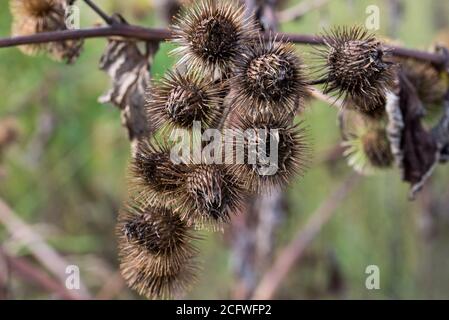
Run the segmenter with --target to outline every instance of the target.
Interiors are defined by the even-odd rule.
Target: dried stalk
[[[26,259],[15,257],[6,252],[0,247],[0,257],[3,257],[10,268],[11,272],[13,272],[26,281],[35,283],[41,287],[45,290],[60,297],[64,299],[71,300],[75,300],[80,298],[80,297],[67,290],[61,283],[54,279],[45,272],[37,268],[26,260]]]
[[[322,228],[334,215],[338,207],[353,189],[361,177],[354,172],[331,194],[311,216],[311,217],[304,227],[299,230],[294,238],[280,253],[270,269],[265,274],[260,282],[254,292],[253,299],[271,299],[282,282],[296,263],[303,255],[306,249],[319,233]]]
[[[0,198],[0,221],[14,238],[18,242],[27,247],[35,258],[62,283],[65,283],[67,276],[65,272],[66,268],[70,264],[54,251],[42,238],[39,234],[35,233],[33,229],[17,216],[7,204]],[[86,287],[81,282],[81,287],[74,294],[81,298],[88,298],[89,294]]]
[[[110,25],[114,24],[115,20],[104,12],[104,11],[91,0],[84,0],[85,3],[96,13],[109,25]]]
[[[275,189],[269,194],[259,196],[252,198],[242,218],[233,224],[234,237],[232,245],[234,263],[234,271],[236,279],[233,295],[235,299],[247,299],[251,296],[260,276],[265,270],[265,266],[271,261],[274,248],[276,231],[285,214],[283,208],[283,195],[280,189]],[[257,18],[262,29],[271,32],[276,30],[278,24],[275,13],[275,1],[262,1],[246,0],[247,12],[255,11]]]
[[[117,36],[136,39],[144,41],[163,41],[171,38],[171,32],[167,29],[154,29],[131,25],[121,24],[112,24],[114,25],[103,27],[82,29],[40,33],[32,35],[6,38],[0,39],[0,48],[11,47],[29,44],[34,44],[79,39],[102,38],[106,37]],[[389,46],[384,46],[394,55],[400,57],[411,58],[432,63],[437,66],[444,66],[447,60],[445,55],[438,53],[433,53],[394,46]],[[323,45],[323,38],[319,36],[298,34],[281,33],[277,33],[277,38],[281,41],[289,41],[298,44],[310,44]],[[272,37],[272,35],[266,34],[265,37]]]

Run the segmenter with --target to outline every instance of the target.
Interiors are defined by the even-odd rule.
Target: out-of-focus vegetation
[[[96,100],[109,86],[108,76],[98,69],[98,62],[106,43],[105,39],[86,40],[84,52],[73,67],[51,61],[46,56],[30,57],[22,55],[16,48],[0,49],[0,118],[15,117],[20,124],[20,139],[3,157],[1,165],[6,174],[0,178],[0,197],[10,204],[16,213],[40,232],[52,246],[72,263],[80,266],[82,279],[95,294],[113,277],[117,269],[114,229],[117,211],[126,194],[126,168],[130,153],[126,132],[120,125],[119,111],[111,106],[100,105]],[[422,194],[413,203],[407,200],[408,186],[401,182],[398,171],[389,171],[364,179],[339,208],[335,217],[322,231],[279,291],[278,297],[291,299],[314,298],[449,298],[449,167],[440,166]],[[327,162],[323,160],[328,152],[340,143],[335,108],[313,100],[303,113],[313,145],[314,157],[310,170],[287,190],[288,214],[279,233],[278,246],[285,244],[318,206],[351,171],[343,159]],[[318,33],[332,25],[365,24],[367,5],[378,5],[380,9],[380,35],[390,37],[392,30],[390,10],[387,0],[333,0],[324,8],[310,13],[301,19],[281,26],[281,31],[299,33]],[[398,23],[397,38],[405,46],[423,49],[429,48],[441,27],[449,27],[449,5],[446,0],[419,1],[403,0],[404,11]],[[201,243],[203,268],[188,298],[227,298],[232,280],[229,250],[221,234],[206,234],[206,240]],[[132,22],[147,26],[159,26],[163,23],[153,11],[149,0],[97,0],[107,11],[119,11]],[[46,298],[48,293],[13,276],[10,280],[10,298]],[[153,76],[158,77],[174,62],[167,54],[171,46],[163,44],[152,67]],[[369,291],[365,287],[365,267],[376,264],[381,270],[381,289]],[[9,37],[11,20],[7,0],[0,3],[0,37]],[[99,20],[85,5],[81,4],[82,25],[86,27]],[[14,248],[14,241],[0,225],[0,244]],[[136,298],[134,294],[124,287],[115,298]],[[305,61],[310,63],[308,46],[298,46],[298,51],[304,52]],[[20,250],[17,254],[27,256],[27,250]]]

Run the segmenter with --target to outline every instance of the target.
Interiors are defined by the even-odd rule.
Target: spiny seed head
[[[147,115],[156,129],[158,129],[164,125],[168,125],[170,129],[175,128],[181,128],[190,129],[195,121],[201,122],[202,128],[209,128],[215,126],[222,115],[223,101],[225,94],[226,85],[221,82],[214,82],[196,72],[192,72],[184,74],[176,70],[173,72],[169,72],[159,83],[155,83],[149,90],[149,98],[147,102]]]
[[[235,83],[235,106],[249,116],[255,118],[261,115],[271,114],[280,115],[294,112],[297,108],[298,101],[304,100],[308,92],[302,64],[301,60],[295,52],[294,46],[290,43],[281,42],[274,39],[266,41],[260,37],[259,41],[253,41],[246,47],[243,55],[236,64],[234,81]]]
[[[379,169],[383,169],[391,167],[394,161],[394,159],[385,128],[378,126],[366,128],[357,135],[352,135],[349,140],[344,142],[343,144],[346,148],[345,153],[344,153],[348,160],[349,165],[354,168],[358,172],[364,174],[373,174]]]
[[[371,95],[368,101],[365,96],[360,95],[356,95],[348,96],[345,101],[345,105],[347,109],[351,109],[359,113],[363,116],[374,121],[379,120],[385,117],[386,113],[386,96],[384,88],[372,88]]]
[[[225,165],[207,164],[202,164],[198,165],[192,164],[185,178],[184,183],[177,196],[180,200],[179,212],[183,220],[187,221],[189,225],[194,225],[201,228],[205,226],[215,229],[220,229],[223,223],[229,221],[230,216],[241,203],[244,196],[244,191],[236,180],[228,171]]]
[[[43,32],[47,32],[67,30],[65,15],[65,11],[68,4],[67,0],[11,0],[10,3],[11,12],[13,16],[12,33],[13,36],[25,36]],[[46,44],[35,44],[20,46],[19,49],[24,53],[30,55],[34,55],[41,51],[46,51],[53,58],[59,61],[63,60],[69,63],[73,63],[79,55],[83,45],[83,40],[68,40],[64,41],[53,42]]]
[[[172,161],[169,147],[154,141],[141,141],[138,145],[136,153],[131,162],[130,169],[132,189],[138,192],[142,198],[149,202],[158,202],[163,204],[167,204],[173,201],[172,195],[179,186],[185,174],[186,166],[182,163],[177,164]]]
[[[187,230],[184,222],[181,221],[178,216],[174,215],[170,210],[163,208],[148,208],[143,213],[140,207],[131,207],[125,211],[124,222],[122,230],[129,242],[134,242],[147,250],[151,255],[168,255],[176,250],[185,240]]]
[[[322,76],[327,79],[325,86],[325,93],[335,93],[339,96],[344,96],[346,100],[355,100],[357,109],[362,112],[370,112],[374,109],[384,107],[385,99],[385,90],[393,85],[394,76],[393,63],[387,60],[388,53],[383,47],[381,42],[376,39],[374,35],[370,34],[361,27],[337,28],[324,35],[325,48],[317,49],[317,55],[321,58],[325,60],[324,65],[319,68],[324,70]]]
[[[52,11],[52,9],[59,0],[27,0],[23,1],[11,1],[13,2],[12,6],[16,8],[16,5],[18,10],[23,10],[24,14],[26,14],[30,16],[39,17],[44,17]],[[19,2],[22,2],[21,6],[18,5]]]
[[[148,206],[138,201],[132,200],[120,213],[116,230],[119,243],[119,256],[121,261],[120,268],[122,275],[130,287],[134,289],[140,294],[152,299],[157,298],[169,298],[183,291],[193,279],[196,268],[194,260],[198,252],[193,243],[196,238],[190,228],[174,213],[169,209]]]
[[[296,174],[302,174],[307,167],[308,163],[309,147],[307,143],[306,131],[301,125],[301,123],[294,125],[288,117],[278,119],[273,117],[265,117],[260,118],[255,121],[240,117],[238,121],[234,124],[233,130],[238,138],[237,141],[244,141],[244,164],[234,164],[231,171],[239,180],[244,182],[244,188],[251,192],[263,193],[271,190],[276,187],[285,187],[292,179]],[[235,147],[233,151],[238,152],[239,147]]]
[[[246,18],[244,7],[234,0],[221,1],[209,0],[202,0],[185,8],[181,14],[175,20],[175,24],[172,28],[174,39],[173,41],[180,46],[173,52],[181,56],[179,64],[189,63],[194,68],[213,73],[217,72],[221,75],[225,75],[229,73],[240,54],[242,45],[251,39],[255,32],[254,24],[251,19]]]

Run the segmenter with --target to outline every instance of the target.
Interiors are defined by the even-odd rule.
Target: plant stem
[[[92,1],[90,0],[84,0],[85,3],[94,11],[109,25],[113,25],[114,23],[114,19],[108,15],[99,7]]]
[[[361,177],[354,172],[344,181],[340,185],[329,197],[325,199],[314,213],[310,217],[307,223],[297,231],[296,235],[290,243],[282,249],[272,265],[262,278],[254,292],[253,299],[260,300],[268,300],[273,298],[277,290],[290,271],[304,254],[305,250],[316,237],[324,226],[329,222],[336,213],[338,208],[358,183]]]
[[[307,84],[311,86],[316,85],[324,84],[328,81],[327,78],[320,78],[322,79],[313,80],[308,82]]]
[[[119,36],[127,38],[132,38],[144,41],[163,41],[171,38],[171,32],[167,29],[151,29],[138,26],[121,24],[113,24],[106,27],[62,31],[41,33],[31,35],[0,39],[0,48],[31,44],[70,40],[84,38],[97,38],[115,36]],[[400,47],[392,46],[384,46],[394,55],[400,57],[411,58],[422,61],[431,63],[437,66],[444,66],[447,59],[445,55],[438,53],[433,53]],[[282,41],[289,41],[298,44],[309,44],[320,45],[324,44],[323,38],[318,36],[310,35],[296,34],[278,33],[276,37]],[[267,38],[274,37],[271,35],[266,35]]]
[[[120,24],[121,25],[115,25],[104,27],[93,28],[74,30],[69,30],[53,32],[38,33],[33,35],[0,39],[0,48],[5,47],[10,47],[28,44],[33,44],[78,39],[82,38],[86,39],[91,38],[99,38],[115,36],[120,36],[126,38],[132,38],[144,41],[163,41],[166,39],[170,38],[170,31],[163,29],[148,29],[143,27]]]

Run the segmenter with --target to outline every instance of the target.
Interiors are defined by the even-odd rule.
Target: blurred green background
[[[117,276],[117,257],[115,245],[114,228],[117,211],[126,194],[126,170],[130,150],[125,129],[121,128],[119,111],[112,106],[98,104],[97,99],[109,86],[109,77],[98,69],[98,62],[106,43],[105,39],[86,40],[84,51],[75,65],[69,66],[54,62],[44,56],[26,57],[16,48],[0,49],[0,119],[15,118],[20,129],[19,141],[3,153],[1,161],[0,197],[12,207],[16,214],[36,229],[67,260],[81,267],[81,277],[93,295],[100,295],[109,281]],[[407,200],[408,186],[401,182],[399,172],[394,170],[364,178],[339,207],[331,222],[325,226],[278,291],[276,298],[296,299],[319,298],[358,299],[413,298],[449,298],[449,167],[440,166],[422,194],[413,203]],[[446,0],[419,1],[403,0],[403,14],[393,20],[389,0],[331,0],[328,5],[309,13],[299,20],[282,25],[281,31],[299,33],[318,33],[332,25],[365,24],[367,5],[377,5],[380,9],[380,35],[396,38],[403,46],[426,49],[431,46],[435,38],[449,23],[449,6]],[[344,159],[325,161],[326,155],[340,143],[335,109],[322,102],[311,101],[302,116],[310,130],[314,159],[309,171],[286,191],[288,215],[282,223],[277,243],[278,248],[286,244],[314,211],[351,172]],[[201,243],[203,269],[187,298],[229,298],[232,287],[231,252],[223,234],[206,234],[206,240]],[[150,0],[97,0],[109,12],[120,11],[130,22],[148,26],[160,26],[164,23],[154,11]],[[8,298],[48,298],[52,295],[35,285],[13,275],[8,278]],[[163,44],[152,67],[153,77],[160,77],[174,62],[167,54],[171,45]],[[365,285],[367,265],[379,265],[381,277],[381,290],[366,290]],[[9,37],[11,21],[7,0],[0,2],[0,37]],[[11,248],[19,256],[30,257],[26,249],[16,248],[8,233],[0,225],[0,244]],[[85,5],[81,4],[82,27],[88,27],[100,21]],[[110,298],[139,298],[122,285]],[[297,46],[307,63],[310,49],[306,46]],[[293,5],[299,1],[291,1],[284,6]]]

